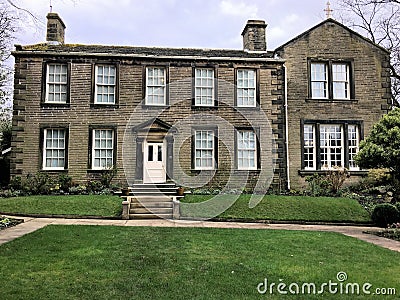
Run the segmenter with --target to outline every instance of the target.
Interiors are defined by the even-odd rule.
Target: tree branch
[[[18,6],[12,1],[10,0],[6,0],[10,5],[16,9],[24,12],[30,15],[34,20],[39,21],[39,20],[33,13],[26,9]]]

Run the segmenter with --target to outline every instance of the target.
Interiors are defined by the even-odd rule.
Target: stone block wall
[[[285,189],[286,181],[285,163],[283,99],[284,85],[282,62],[261,61],[251,62],[245,60],[236,62],[226,61],[198,61],[170,59],[169,60],[97,57],[80,55],[54,56],[41,53],[37,55],[25,54],[16,54],[15,75],[15,86],[12,152],[12,176],[25,176],[41,170],[40,129],[51,126],[62,126],[68,129],[69,134],[68,149],[68,168],[62,172],[68,173],[75,182],[84,182],[89,178],[96,177],[100,172],[89,169],[89,131],[91,126],[113,126],[116,134],[116,162],[119,169],[115,182],[125,186],[127,179],[125,175],[132,176],[136,167],[135,135],[132,130],[133,127],[150,119],[156,118],[179,129],[174,138],[174,179],[197,176],[199,172],[192,169],[191,154],[191,128],[200,125],[218,125],[221,139],[218,143],[218,168],[208,186],[220,188],[225,185],[232,173],[242,173],[233,185],[242,184],[241,179],[250,176],[246,185],[250,190],[254,188],[261,171],[239,171],[231,169],[234,149],[234,127],[240,128],[253,125],[260,129],[261,151],[261,168],[268,169],[269,174],[261,177],[267,184],[269,177],[273,177],[273,189]],[[57,106],[43,104],[45,63],[52,61],[68,63],[70,71],[70,104]],[[119,72],[118,99],[116,105],[106,106],[93,105],[93,70],[96,63],[117,63]],[[193,67],[214,67],[218,75],[218,108],[204,108],[192,107],[192,81]],[[146,66],[158,66],[166,66],[169,79],[169,106],[161,108],[143,106],[145,70]],[[235,108],[235,69],[244,67],[258,69],[260,107],[248,109]],[[60,171],[47,171],[56,176]],[[266,184],[261,188],[268,189]],[[252,119],[250,123],[246,118]]]
[[[297,190],[306,187],[305,177],[300,175],[302,158],[301,151],[302,146],[301,125],[301,120],[355,120],[361,122],[361,132],[365,138],[370,131],[371,127],[385,114],[390,106],[391,100],[389,69],[389,53],[347,29],[342,25],[332,20],[324,23],[278,49],[279,55],[286,60],[285,65],[287,69],[288,83],[288,112],[289,154],[291,187]],[[309,74],[308,59],[340,61],[351,61],[353,69],[354,89],[354,99],[346,100],[317,100],[309,98]],[[352,172],[354,176],[352,180],[366,172]]]

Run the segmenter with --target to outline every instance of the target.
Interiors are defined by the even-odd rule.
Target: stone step
[[[166,183],[162,184],[134,184],[131,188],[131,193],[135,195],[140,195],[149,194],[153,195],[154,194],[159,194],[176,195],[177,189],[176,185],[173,183]]]
[[[147,207],[148,208],[173,208],[173,203],[171,202],[133,202],[135,203],[131,203],[130,207],[131,209]]]
[[[130,192],[130,196],[157,196],[168,195],[173,196],[177,195],[177,194],[176,190],[170,191],[148,190],[133,190]]]
[[[130,209],[130,215],[143,214],[158,214],[156,215],[171,214],[171,216],[173,212],[172,208],[155,208],[144,207],[140,208],[136,208]]]
[[[145,203],[147,206],[147,203],[153,202],[158,203],[167,202],[171,202],[171,204],[173,200],[171,197],[163,195],[153,196],[149,195],[145,195],[147,196],[140,196],[132,198],[131,203]]]
[[[171,219],[173,218],[172,214],[162,214],[158,215],[154,214],[131,214],[133,215],[129,215],[129,219]]]
[[[173,200],[172,196],[177,197],[177,186],[173,183],[165,183],[163,184],[134,184],[130,189],[130,194],[129,198],[131,202],[129,212],[129,219],[157,219],[161,218],[168,219],[173,219]]]
[[[130,188],[176,188],[176,184],[174,183],[162,183],[158,184],[135,184]]]

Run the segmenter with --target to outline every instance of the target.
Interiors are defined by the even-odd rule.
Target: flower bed
[[[10,227],[15,226],[23,222],[23,220],[18,219],[14,219],[6,217],[0,216],[0,230]]]

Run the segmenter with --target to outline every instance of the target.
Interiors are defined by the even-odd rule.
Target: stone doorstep
[[[147,196],[129,196],[123,197],[123,201],[122,204],[123,208],[122,217],[123,220],[138,219],[153,219],[157,218],[172,219],[179,219],[180,215],[179,204],[180,203],[176,196],[156,195],[158,196],[145,195]]]

